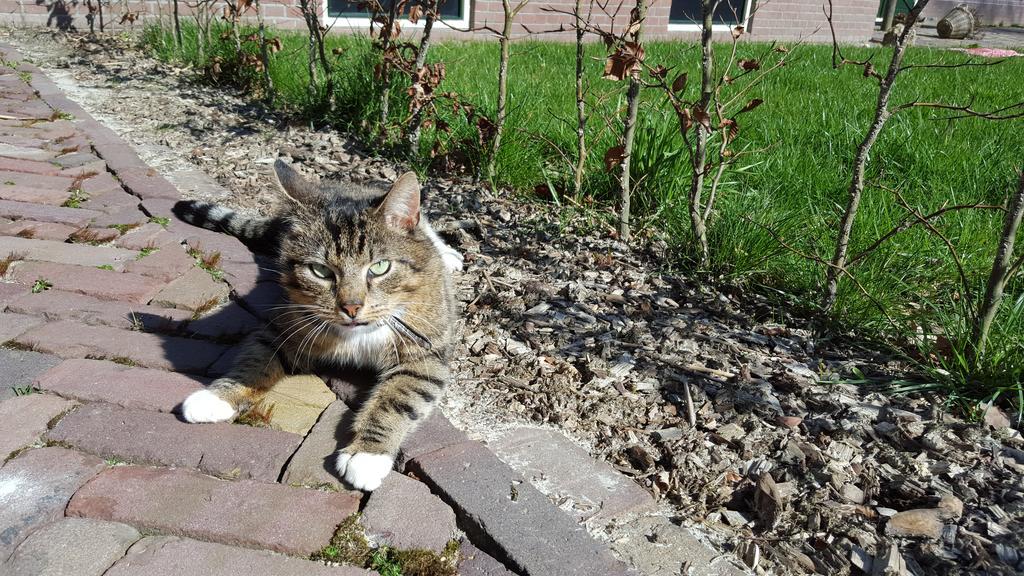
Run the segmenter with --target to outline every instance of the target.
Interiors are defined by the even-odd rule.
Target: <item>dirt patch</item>
[[[664,515],[764,573],[1016,573],[1024,568],[1024,440],[997,409],[986,414],[987,425],[970,424],[944,411],[941,399],[893,395],[887,383],[899,377],[902,366],[892,358],[849,342],[816,340],[805,319],[789,315],[786,304],[726,286],[715,286],[662,272],[669,247],[656,240],[634,249],[610,239],[601,220],[582,212],[570,218],[547,207],[493,196],[470,182],[430,179],[431,216],[447,239],[467,254],[467,269],[458,282],[465,311],[464,343],[453,366],[458,376],[443,405],[444,413],[478,439],[524,424],[553,426],[648,490],[663,504]],[[390,161],[367,157],[358,145],[341,135],[311,131],[248,102],[244,94],[194,84],[191,73],[147,59],[125,42],[62,41],[21,32],[11,38],[82,106],[138,147],[144,159],[180,183],[192,177],[203,186],[181,186],[190,197],[206,197],[243,209],[259,210],[271,188],[266,168],[279,154],[290,157],[314,175],[363,181],[391,180],[398,172]],[[656,543],[665,523],[591,526],[628,559],[630,539]],[[673,574],[685,569],[677,558],[646,573]]]

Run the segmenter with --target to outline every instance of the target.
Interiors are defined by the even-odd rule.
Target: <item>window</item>
[[[344,19],[346,24],[357,24],[361,22],[368,25],[369,15],[367,11],[358,9],[358,2],[346,0],[327,0],[327,14],[329,18]],[[449,22],[455,26],[468,21],[468,0],[442,0],[440,12],[442,20]],[[384,8],[388,10],[395,0],[379,0]],[[412,1],[410,6],[422,3],[418,1]],[[425,21],[421,17],[419,21],[419,26]],[[402,26],[409,26],[406,21]]]
[[[669,28],[678,30],[697,29],[702,21],[702,0],[671,0],[669,20]],[[713,24],[744,24],[748,16],[749,0],[721,0],[715,10],[713,17]]]

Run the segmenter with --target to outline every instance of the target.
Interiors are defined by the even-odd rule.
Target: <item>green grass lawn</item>
[[[832,70],[830,45],[807,45],[794,48],[787,64],[749,93],[765,103],[741,119],[739,147],[768,150],[748,156],[728,177],[710,229],[713,274],[752,285],[775,287],[806,301],[816,301],[822,284],[822,267],[788,253],[767,231],[749,222],[748,217],[773,229],[800,250],[830,258],[839,217],[845,202],[853,153],[871,119],[878,86],[854,67]],[[1015,171],[1024,165],[1024,119],[996,122],[977,119],[946,120],[944,111],[917,108],[893,117],[873,150],[868,179],[898,190],[924,214],[948,203],[1001,203],[1016,183]],[[865,296],[846,280],[837,308],[838,317],[868,336],[945,333],[953,341],[964,329],[963,294],[954,263],[941,240],[916,227],[896,237],[853,271],[871,296]],[[498,184],[530,198],[536,186],[547,183],[564,194],[569,194],[575,145],[574,45],[522,40],[513,44],[509,87],[511,116],[497,163]],[[684,263],[689,250],[685,197],[689,168],[674,116],[658,91],[645,91],[634,154],[635,209],[641,231],[667,231]],[[361,131],[379,115],[371,75],[373,58],[367,38],[330,36],[330,48],[337,48],[338,87],[334,113],[328,113],[308,95],[304,38],[284,33],[284,49],[273,56],[272,70],[280,104],[315,122]],[[897,104],[913,100],[967,104],[984,111],[1024,100],[1024,58],[1014,58],[998,66],[913,70],[901,75],[892,102]],[[603,171],[603,153],[617,142],[625,104],[625,83],[602,80],[604,46],[588,46],[589,161],[583,204],[596,206],[611,219],[616,193],[614,177]],[[498,42],[446,41],[432,45],[429,60],[446,63],[447,76],[442,87],[493,116],[497,91]],[[971,393],[1018,386],[1024,372],[1024,282],[1019,274],[1010,284],[984,372],[956,385]],[[959,251],[977,299],[991,263],[1002,216],[996,212],[948,213],[937,224]],[[859,251],[906,216],[889,191],[874,187],[867,192],[854,231],[851,254]],[[441,115],[454,127],[452,136],[425,131],[420,147],[423,158],[437,139],[479,162],[475,129],[443,104]],[[654,42],[647,47],[647,62],[686,71],[697,79],[698,51],[694,43]],[[146,40],[157,56],[202,64],[191,41],[182,55],[170,48],[170,36],[150,30]],[[962,53],[913,47],[905,63],[952,63],[966,60]],[[872,58],[883,72],[890,54],[889,48],[847,48],[848,58]],[[766,44],[742,43],[740,58],[766,53]],[[956,373],[955,356],[937,353],[938,363]],[[694,99],[699,84],[691,80],[687,96]],[[399,89],[393,109],[406,109]],[[717,54],[724,60],[727,46],[722,45]]]

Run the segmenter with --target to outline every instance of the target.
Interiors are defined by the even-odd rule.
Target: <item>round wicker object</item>
[[[978,30],[979,26],[979,22],[976,14],[972,8],[965,4],[960,4],[951,10],[937,23],[937,33],[940,38],[949,39],[962,39],[974,35]]]

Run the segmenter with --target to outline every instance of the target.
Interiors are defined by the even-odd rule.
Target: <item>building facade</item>
[[[832,37],[823,10],[823,0],[723,0],[715,15],[715,22],[722,25],[723,34],[732,25],[743,24],[750,40],[765,40],[828,42]],[[83,0],[0,0],[0,24],[87,30],[88,7]],[[503,24],[502,0],[446,0],[442,8],[443,22],[434,29],[439,37],[491,37]],[[565,40],[574,36],[570,28],[575,0],[531,0],[518,15],[513,31],[516,37],[533,37]],[[697,37],[701,0],[654,0],[649,9],[645,32],[648,37],[691,39]],[[833,18],[837,36],[842,42],[863,43],[872,37],[881,0],[833,0]],[[105,0],[106,23],[113,27],[141,27],[147,20],[170,17],[174,0]],[[323,21],[335,33],[366,32],[370,21],[352,0],[314,0],[320,2]],[[1024,0],[965,0],[975,7],[986,25],[1024,25]],[[601,28],[620,30],[627,23],[633,3],[623,0],[585,0],[582,4],[592,21]],[[304,22],[298,10],[298,0],[262,0],[261,5],[267,22],[275,27],[290,29],[303,28]],[[962,0],[933,0],[923,15],[933,23]],[[139,16],[134,22],[120,23],[121,17],[126,11]],[[423,25],[404,22],[403,30],[414,31]],[[188,14],[188,0],[179,0],[179,10]]]

